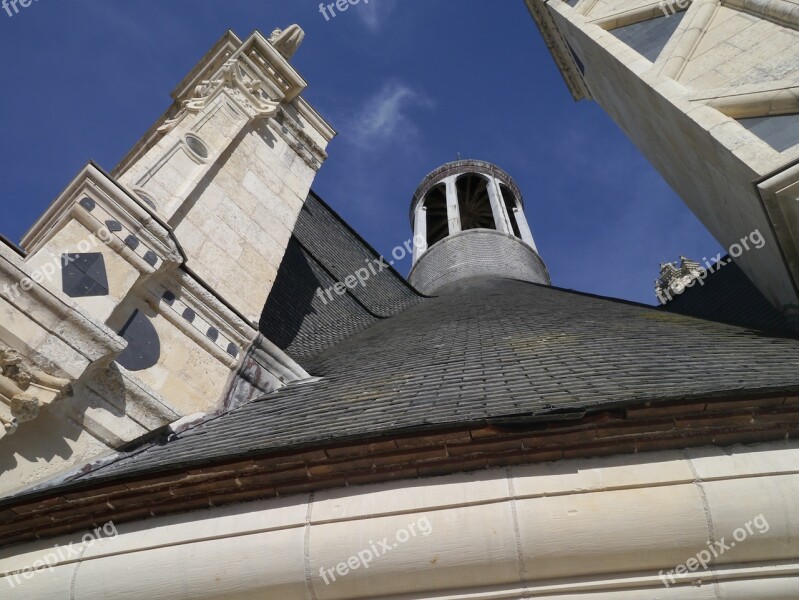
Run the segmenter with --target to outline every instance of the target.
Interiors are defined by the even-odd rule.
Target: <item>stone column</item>
[[[491,177],[487,186],[493,215],[497,231],[499,231],[513,236],[514,234],[509,218],[507,214],[498,181],[495,178]]]
[[[414,230],[413,265],[427,250],[427,210],[424,201],[420,201],[415,213]]]
[[[532,247],[537,253],[537,248],[530,228],[529,227],[524,210],[518,205],[518,199],[516,199],[515,215],[521,236],[522,240]]]
[[[446,187],[448,222],[449,236],[461,231],[461,223],[459,209],[458,196],[456,182],[458,176],[453,176],[444,180]]]

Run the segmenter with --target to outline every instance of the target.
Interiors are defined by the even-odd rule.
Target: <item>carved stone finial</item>
[[[301,44],[304,39],[305,35],[304,31],[298,25],[294,24],[284,30],[278,29],[274,30],[268,40],[283,57],[287,59],[291,59]]]

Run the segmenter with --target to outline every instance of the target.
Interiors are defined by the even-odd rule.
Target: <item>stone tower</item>
[[[763,294],[790,319],[795,321],[799,304],[799,242],[796,225],[799,212],[799,11],[790,0],[555,0],[525,0],[528,7],[575,100],[593,99],[610,115]],[[766,241],[762,247],[746,249],[747,239],[754,233]]]
[[[293,230],[335,130],[301,97],[308,84],[290,63],[304,37],[302,29],[294,25],[266,36],[257,31],[243,39],[228,31],[174,90],[171,105],[110,174],[91,162],[81,171],[25,236],[19,249],[0,242],[0,456],[10,457],[0,470],[0,493],[21,487],[93,460],[147,433],[201,413],[212,413],[309,375],[259,331],[259,322]]]
[[[489,275],[523,280],[548,285],[550,281],[546,267],[538,252],[524,212],[522,196],[517,185],[507,173],[493,164],[476,160],[460,160],[442,166],[426,176],[412,198],[411,219],[415,242],[413,266],[408,280],[420,291],[431,294],[443,286],[456,280],[474,276]]]

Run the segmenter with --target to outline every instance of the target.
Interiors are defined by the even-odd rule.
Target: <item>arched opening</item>
[[[513,232],[516,237],[521,238],[521,234],[517,219],[516,212],[518,209],[518,204],[515,195],[504,185],[500,184],[502,196],[510,221]]]
[[[462,231],[481,228],[488,229],[496,229],[496,224],[494,218],[488,191],[488,181],[479,175],[469,174],[457,180],[457,187],[461,226]]]
[[[427,244],[428,248],[439,241],[447,237],[449,233],[446,194],[446,188],[443,184],[437,186],[429,191],[425,200],[426,216]]]

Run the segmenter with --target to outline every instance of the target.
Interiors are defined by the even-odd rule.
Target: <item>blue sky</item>
[[[371,0],[325,21],[315,0],[38,0],[12,17],[0,11],[0,80],[4,82],[0,103],[0,167],[2,171],[0,232],[16,242],[90,158],[110,170],[170,104],[169,92],[228,28],[244,37],[256,28],[267,33],[296,22],[306,30],[306,40],[292,62],[309,84],[304,97],[340,132],[329,148],[330,155],[313,188],[379,251],[387,254],[410,237],[409,201],[420,180],[437,166],[461,156],[494,162],[513,175],[525,196],[527,218],[556,286],[654,304],[653,282],[660,263],[686,255],[697,260],[715,255],[722,249],[608,117],[594,102],[574,103],[521,0]],[[405,275],[410,267],[407,261],[396,266]]]

